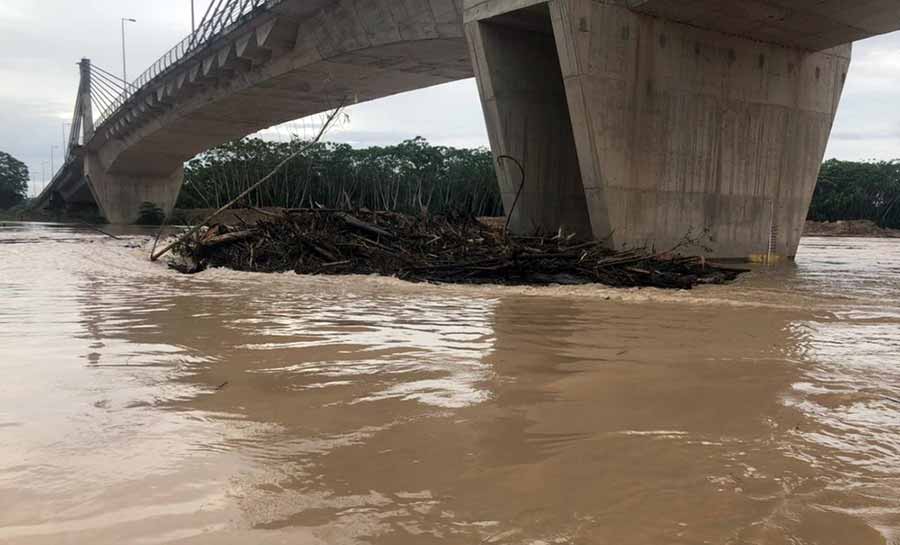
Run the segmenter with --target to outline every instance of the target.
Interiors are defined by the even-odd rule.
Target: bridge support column
[[[155,175],[113,174],[106,171],[96,154],[85,155],[84,168],[88,184],[102,214],[112,224],[131,224],[138,220],[141,205],[146,202],[153,203],[167,215],[171,213],[183,182],[183,167],[166,176]]]
[[[495,159],[503,155],[513,157],[521,163],[525,172],[524,186],[519,169],[512,161],[501,159],[496,166],[504,207],[511,214],[510,229],[519,234],[556,233],[561,226],[567,232],[590,238],[591,229],[566,100],[566,93],[548,15],[544,29],[475,22],[467,25],[466,30],[490,140]]]
[[[549,147],[575,144],[581,184],[594,236],[617,246],[650,245],[661,251],[674,247],[688,235],[704,237],[708,252],[695,247],[692,252],[725,258],[793,257],[796,250],[850,61],[850,45],[819,52],[809,52],[705,30],[634,12],[615,0],[551,0],[543,4],[527,0],[472,0],[466,4],[465,20],[494,153],[524,154],[541,140]],[[558,72],[563,79],[572,137],[568,140],[538,124],[526,124],[527,114],[510,109],[497,114],[495,81],[536,82],[555,78]],[[488,37],[496,33],[526,36],[520,29],[546,28],[545,19],[549,17],[560,66],[555,74],[523,48],[546,42],[534,32],[516,42]],[[499,61],[519,55],[521,70],[534,72],[521,77]],[[557,207],[559,203],[536,196],[534,206]],[[568,170],[561,150],[555,156],[557,170]],[[501,188],[509,193],[508,175],[500,170]],[[538,96],[518,84],[512,87],[531,97]],[[559,108],[546,115],[559,118]]]

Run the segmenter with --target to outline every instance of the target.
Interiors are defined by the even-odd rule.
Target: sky
[[[0,116],[0,150],[15,156],[30,168],[34,188],[38,189],[44,176],[50,177],[51,149],[56,167],[64,141],[64,124],[71,120],[78,80],[77,61],[86,56],[99,66],[119,74],[122,68],[121,17],[137,19],[126,28],[127,74],[133,78],[191,31],[190,0],[0,0]],[[355,105],[349,109],[349,121],[328,137],[358,146],[393,144],[420,135],[434,144],[467,147],[487,146],[487,137],[474,80],[465,80]],[[845,90],[825,157],[852,160],[900,158],[900,32],[857,42]],[[266,132],[272,138],[284,137],[292,129],[283,126]],[[198,21],[210,0],[195,0]]]

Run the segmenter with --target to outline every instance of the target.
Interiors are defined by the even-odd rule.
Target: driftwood
[[[121,238],[105,231],[101,229],[96,226],[83,221],[79,221],[79,223],[88,228],[99,233],[116,240],[121,240]]]
[[[393,238],[393,234],[361,220],[344,212],[339,212],[335,215],[340,218],[349,225],[373,235],[389,238]]]
[[[253,237],[256,233],[256,229],[250,229],[246,230],[229,232],[219,235],[209,237],[205,237],[198,242],[205,247],[210,247],[218,245],[242,240]]]
[[[740,274],[740,270],[712,266],[699,257],[681,256],[675,251],[656,253],[643,249],[611,250],[601,241],[575,240],[570,236],[536,237],[514,237],[469,218],[422,217],[386,212],[298,209],[284,211],[276,217],[262,219],[252,226],[229,227],[216,225],[183,239],[174,249],[193,266],[174,266],[184,272],[196,272],[207,267],[226,267],[238,270],[269,272],[293,271],[304,274],[383,274],[413,281],[460,283],[534,284],[572,284],[599,283],[618,287],[648,286],[688,289],[699,284],[728,282]]]
[[[270,179],[287,164],[317,144],[323,135],[343,109],[343,100],[341,105],[330,113],[313,140],[308,142],[298,150],[294,152],[280,162],[266,175],[258,181],[250,186],[237,196],[205,218],[202,222],[192,227],[186,232],[157,252],[155,242],[150,255],[150,261],[155,261],[199,231],[227,209],[231,208]]]

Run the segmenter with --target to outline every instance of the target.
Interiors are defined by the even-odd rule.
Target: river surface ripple
[[[753,272],[732,285],[677,292],[580,287],[516,288],[413,285],[387,278],[268,275],[213,270],[187,277],[146,261],[148,236],[137,231],[118,241],[68,225],[4,224],[0,234],[0,543],[514,544],[817,544],[858,545],[900,542],[900,240],[805,238],[795,266]]]

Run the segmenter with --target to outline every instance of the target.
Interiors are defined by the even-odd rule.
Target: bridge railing
[[[98,127],[114,115],[135,95],[157,77],[193,53],[204,48],[217,37],[258,14],[278,4],[284,0],[213,0],[203,19],[194,32],[186,37],[168,51],[126,87],[98,117],[96,124]]]

